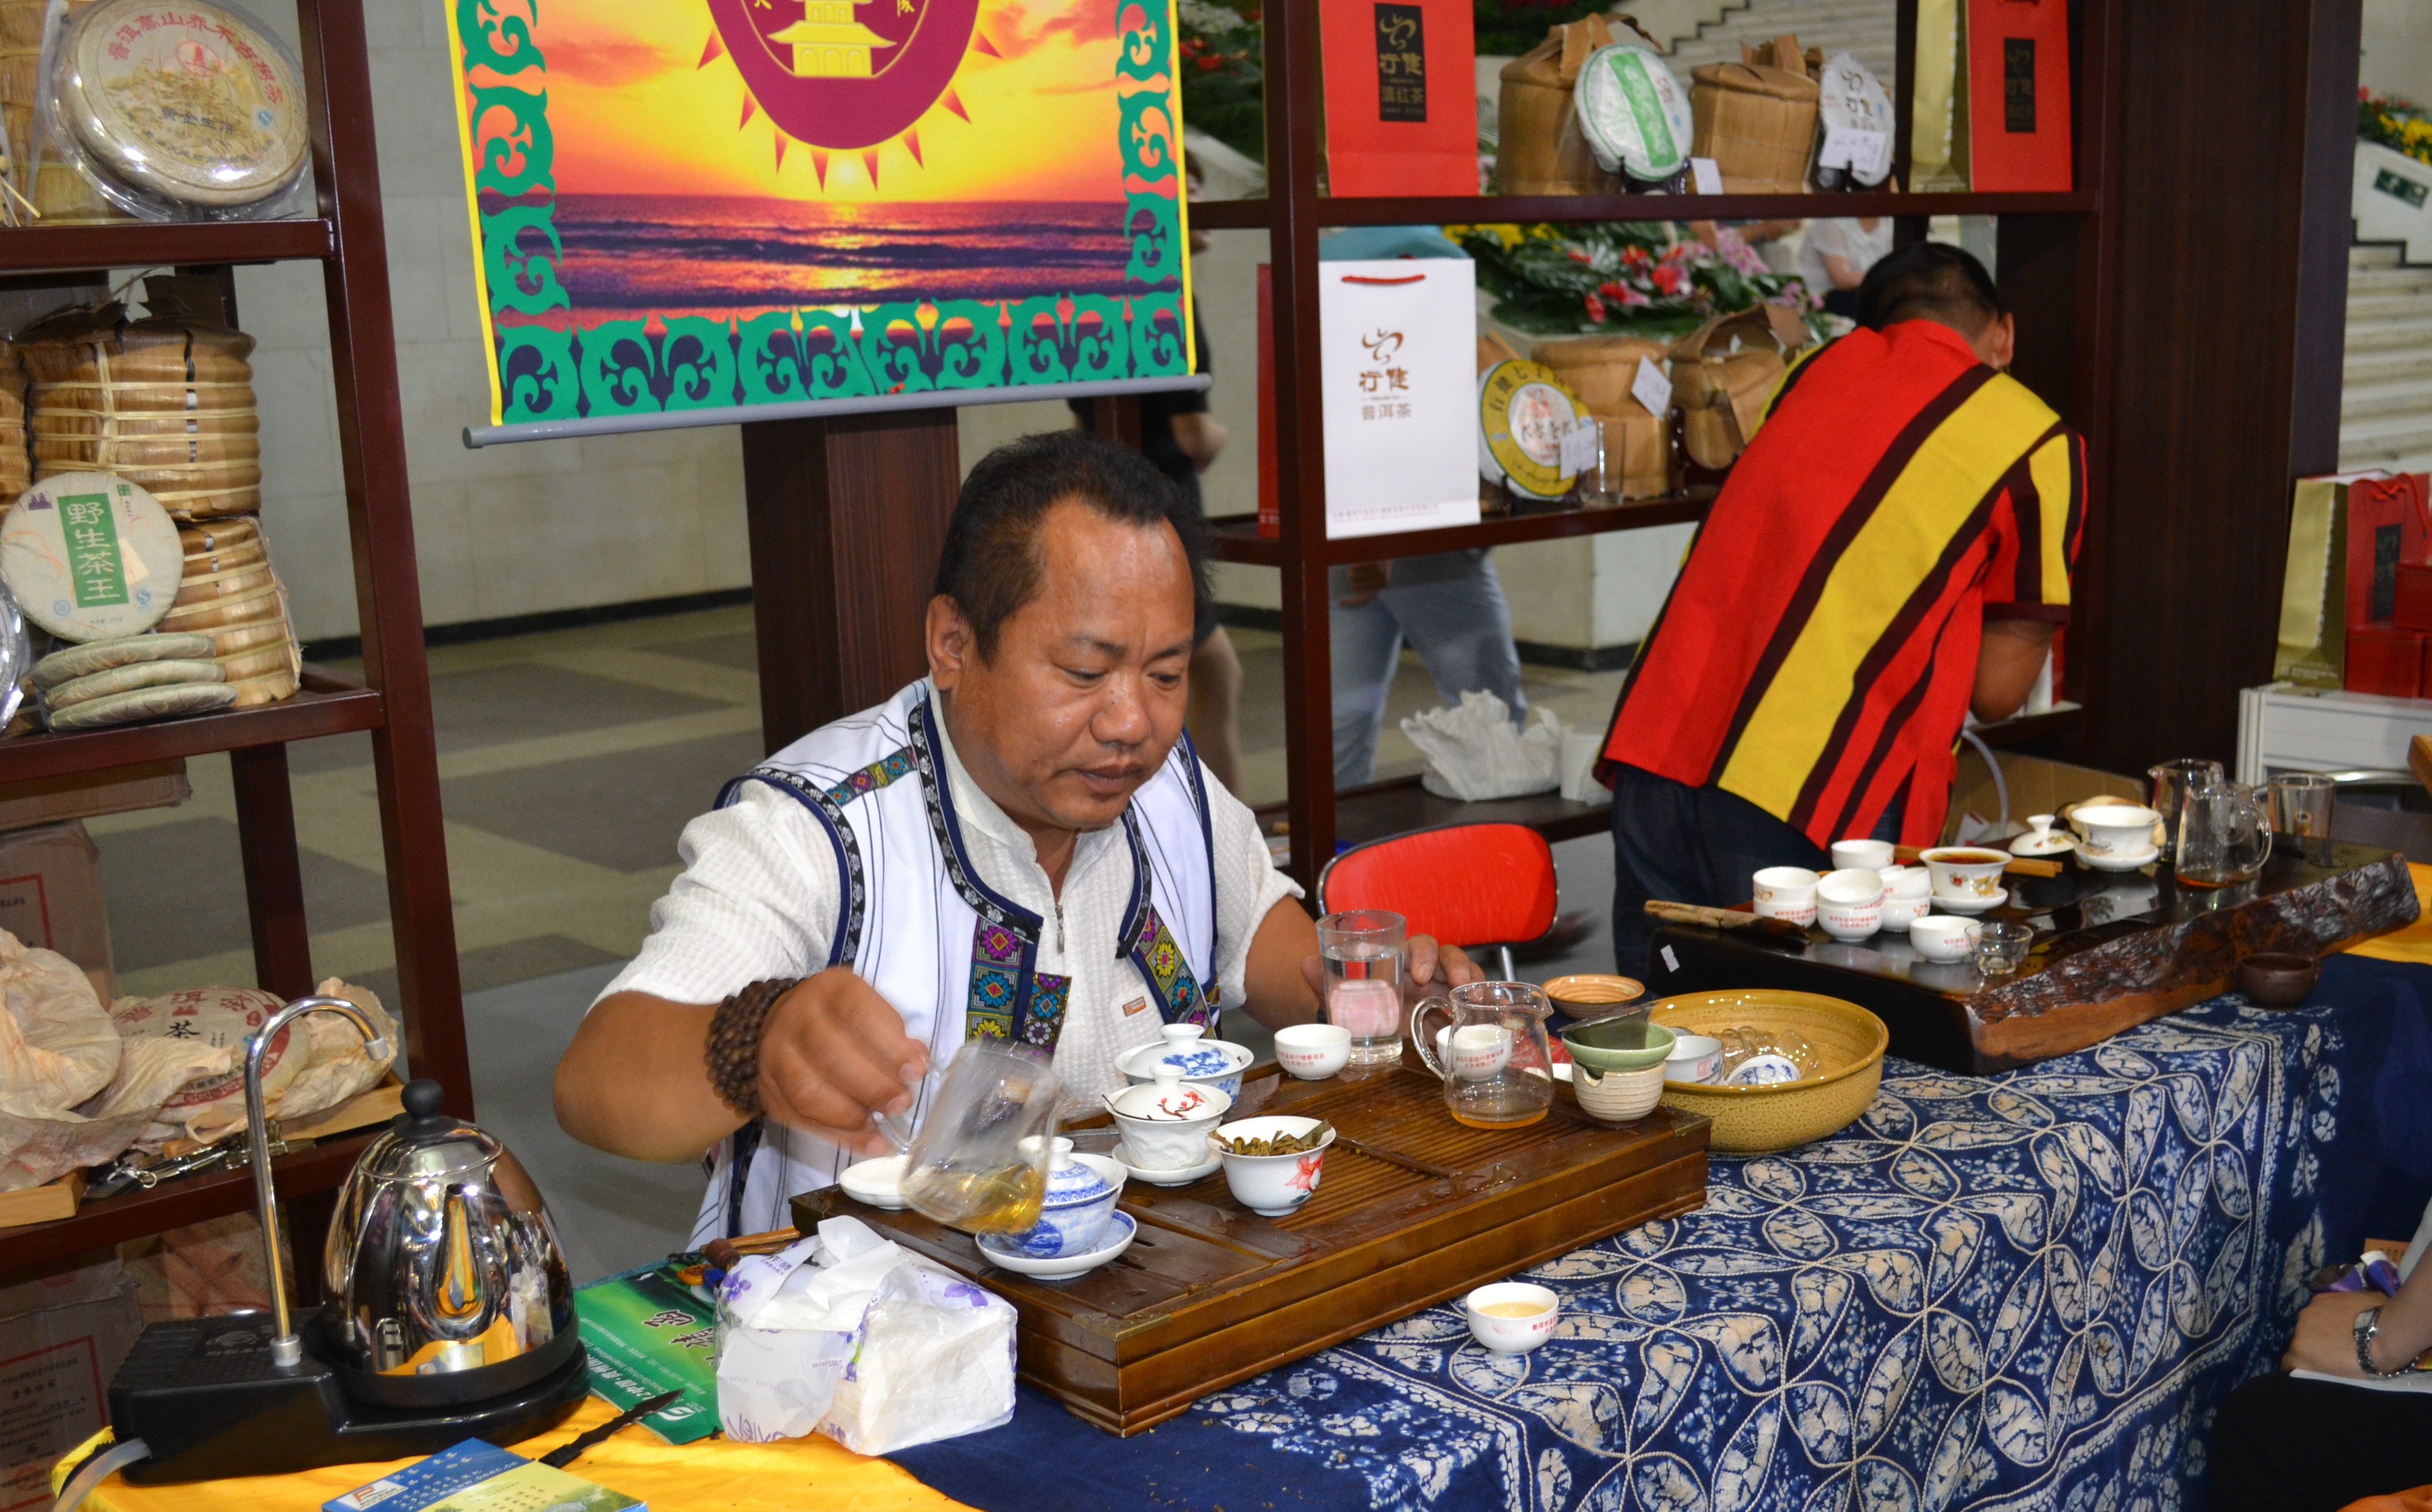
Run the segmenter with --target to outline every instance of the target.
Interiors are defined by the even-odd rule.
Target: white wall
[[[2432,104],[2432,6],[2422,0],[2363,0],[2360,82],[2374,93],[2396,94],[2422,104]]]

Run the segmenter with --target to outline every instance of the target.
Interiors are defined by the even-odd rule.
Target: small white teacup
[[[1924,959],[1939,962],[1959,962],[1970,958],[1981,925],[1973,919],[1930,915],[1913,921],[1908,931],[1911,945]]]
[[[1846,839],[1832,843],[1830,848],[1831,857],[1836,868],[1882,871],[1893,865],[1896,848],[1891,842],[1870,839]]]
[[[1804,867],[1776,866],[1758,870],[1753,877],[1754,912],[1760,916],[1777,918],[1803,926],[1814,922],[1819,874]]]
[[[1848,903],[1827,900],[1819,902],[1817,909],[1817,922],[1826,933],[1838,940],[1854,941],[1869,937],[1883,927],[1884,902],[1879,898],[1863,903]]]
[[[1925,851],[1921,857],[1931,875],[1934,895],[1963,899],[1989,899],[2002,887],[2001,876],[2012,858],[2007,851],[1977,847],[1949,847]]]
[[[1870,905],[1879,902],[1884,895],[1885,885],[1881,872],[1868,868],[1841,868],[1826,874],[1817,883],[1817,899],[1819,904]]]

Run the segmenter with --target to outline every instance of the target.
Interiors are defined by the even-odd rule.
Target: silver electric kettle
[[[496,1397],[539,1381],[565,1364],[580,1347],[570,1279],[559,1241],[536,1186],[498,1140],[474,1125],[442,1111],[443,1090],[435,1081],[416,1080],[402,1089],[403,1111],[361,1157],[337,1196],[324,1255],[326,1296],[313,1353],[336,1367],[347,1394],[366,1403],[401,1407],[450,1405]]]

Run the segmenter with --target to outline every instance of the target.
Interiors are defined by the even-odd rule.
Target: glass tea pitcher
[[[1551,1002],[1537,986],[1509,982],[1478,982],[1453,988],[1446,996],[1427,999],[1411,1013],[1410,1035],[1424,1063],[1441,1078],[1445,1103],[1455,1120],[1469,1127],[1495,1130],[1524,1127],[1545,1118],[1553,1101],[1552,1064],[1546,1028]]]
[[[1037,1226],[1044,1196],[1050,1146],[1063,1100],[1061,1084],[1046,1059],[992,1041],[970,1040],[959,1046],[916,1134],[908,1133],[909,1115],[879,1120],[878,1128],[905,1157],[901,1190],[909,1206],[940,1223],[975,1235],[1021,1233]]]
[[[2251,880],[2261,871],[2272,851],[2272,840],[2264,790],[2242,783],[2218,781],[2187,789],[2178,817],[2174,869],[2178,882],[2200,887],[2223,887]]]

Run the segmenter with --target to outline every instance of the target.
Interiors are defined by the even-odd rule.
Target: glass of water
[[[1324,916],[1317,923],[1324,970],[1326,1021],[1346,1029],[1351,1036],[1348,1061],[1342,1075],[1354,1080],[1389,1069],[1400,1062],[1403,1017],[1402,978],[1407,929],[1405,916],[1382,910],[1354,910]]]

